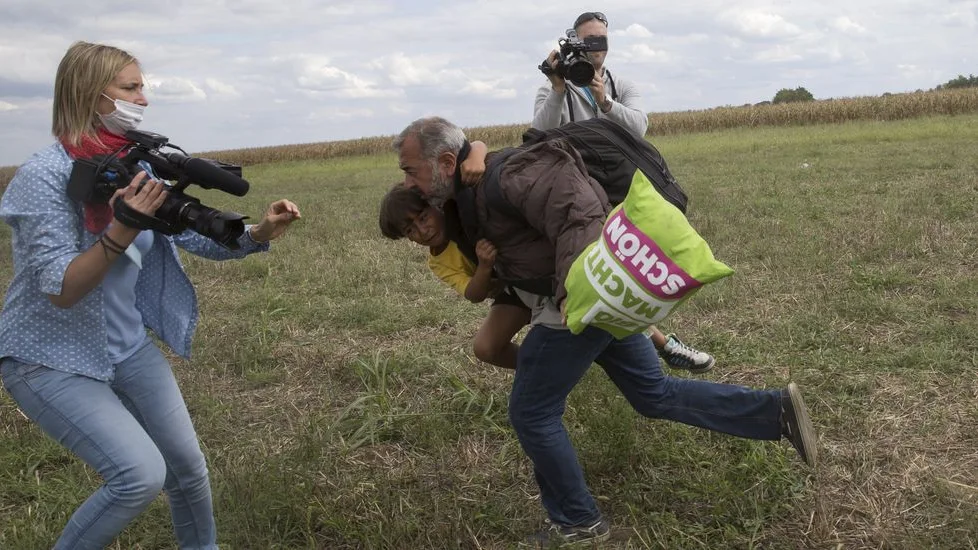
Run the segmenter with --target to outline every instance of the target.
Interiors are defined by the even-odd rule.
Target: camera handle
[[[124,201],[122,197],[117,197],[113,205],[113,214],[115,219],[126,226],[136,229],[143,230],[153,230],[167,235],[171,235],[181,232],[176,227],[160,219],[142,213],[132,208]]]

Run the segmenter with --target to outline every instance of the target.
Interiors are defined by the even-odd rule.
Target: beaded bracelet
[[[110,245],[104,240],[101,238],[95,242],[102,245],[103,250],[103,254],[106,260],[111,261],[114,259],[109,257],[109,253],[110,251],[117,255],[123,255],[124,251],[116,249]]]
[[[123,246],[109,237],[106,233],[101,236],[102,239],[112,245],[116,248],[119,249],[118,253],[120,254],[124,253],[124,252],[127,247]]]

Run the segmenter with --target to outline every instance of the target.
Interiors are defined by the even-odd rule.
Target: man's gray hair
[[[457,126],[444,118],[434,116],[417,119],[406,127],[393,141],[393,148],[399,152],[405,139],[413,134],[418,138],[423,158],[429,161],[435,159],[442,153],[447,151],[458,153],[461,149],[466,139],[463,131]]]

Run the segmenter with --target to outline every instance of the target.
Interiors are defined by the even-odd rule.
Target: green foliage
[[[808,90],[803,87],[799,87],[795,89],[790,89],[784,88],[778,91],[773,98],[772,103],[777,104],[784,103],[813,101],[814,97]]]
[[[819,470],[804,468],[787,442],[750,441],[637,415],[601,368],[592,368],[570,398],[564,419],[596,500],[613,524],[613,537],[602,549],[975,548],[978,543],[978,405],[974,376],[978,365],[978,259],[978,115],[962,114],[911,120],[790,127],[742,128],[655,138],[655,143],[692,198],[689,221],[736,274],[704,289],[660,329],[717,356],[717,367],[704,379],[776,389],[791,378],[803,389],[819,435]],[[199,194],[203,203],[256,216],[271,200],[285,196],[299,204],[304,217],[267,253],[231,263],[184,257],[200,298],[201,318],[190,363],[174,358],[174,367],[208,462],[222,549],[316,549],[513,548],[544,520],[532,469],[506,419],[512,374],[477,362],[470,341],[488,309],[454,296],[427,271],[424,250],[408,242],[385,240],[376,228],[377,202],[399,173],[393,153],[245,167],[252,191],[242,199],[206,189]],[[0,549],[50,548],[74,509],[102,482],[93,472],[21,415],[7,393],[0,390]],[[164,496],[129,526],[111,548],[163,549],[176,547]],[[10,258],[10,229],[0,223],[0,258]],[[13,263],[0,259],[0,284],[9,281]]]
[[[969,88],[978,87],[978,76],[972,74],[968,76],[961,75],[943,84],[936,87],[937,90],[944,89]]]

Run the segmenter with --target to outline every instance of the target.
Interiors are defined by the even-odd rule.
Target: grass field
[[[975,548],[978,544],[978,285],[978,115],[679,135],[655,140],[691,197],[691,222],[737,274],[703,290],[662,327],[717,356],[718,365],[707,379],[775,388],[795,379],[805,392],[819,435],[821,464],[816,472],[803,466],[789,445],[746,441],[635,415],[601,370],[594,368],[571,396],[566,421],[599,504],[613,523],[613,548]],[[193,193],[212,206],[258,215],[263,205],[283,195],[299,203],[305,218],[266,255],[220,264],[188,257],[186,263],[200,295],[202,317],[191,362],[174,362],[210,465],[222,549],[342,548],[511,548],[544,519],[529,463],[508,424],[506,406],[510,375],[475,361],[469,342],[487,308],[457,299],[426,271],[423,251],[407,242],[386,242],[377,231],[376,204],[398,175],[393,154],[248,167],[252,190],[244,200],[213,192]],[[0,395],[0,549],[49,548],[71,512],[100,483],[96,476],[24,419],[6,394]],[[117,548],[173,548],[167,507],[162,497],[121,536]],[[0,228],[0,257],[9,258],[9,229]],[[0,281],[9,281],[11,266],[0,263]]]

